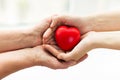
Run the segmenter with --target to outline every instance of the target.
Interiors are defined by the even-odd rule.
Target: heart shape
[[[78,43],[80,40],[80,36],[81,38],[80,32],[76,27],[68,26],[60,26],[56,29],[55,34],[55,39],[57,44],[61,49],[65,51],[69,51],[73,49]]]

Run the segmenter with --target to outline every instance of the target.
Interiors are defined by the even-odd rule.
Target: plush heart
[[[59,47],[63,50],[65,51],[69,51],[73,49],[78,43],[80,40],[80,36],[81,38],[80,32],[76,27],[64,26],[60,26],[56,29],[55,36],[56,42]]]

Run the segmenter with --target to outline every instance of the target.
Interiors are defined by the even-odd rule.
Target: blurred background
[[[116,12],[120,11],[120,0],[0,0],[0,27],[9,26],[14,26],[19,27],[24,26],[24,27],[33,25],[39,22],[40,22],[40,20],[51,15],[56,14],[68,14],[81,16],[85,16],[103,13],[106,12]],[[12,74],[1,80],[61,80],[59,79],[64,80],[120,80],[120,51],[116,50],[104,49],[97,49],[89,52],[89,57],[84,61],[79,64],[64,70],[54,70],[44,67],[38,66],[22,70]],[[6,68],[8,67],[10,66],[6,66]]]
[[[16,25],[17,24],[30,24],[35,23],[40,21],[40,19],[54,14],[71,14],[83,16],[99,13],[110,11],[112,11],[119,10],[120,8],[120,4],[119,6],[120,0],[49,0],[51,1],[47,0],[0,0],[0,25],[5,25],[12,24]]]

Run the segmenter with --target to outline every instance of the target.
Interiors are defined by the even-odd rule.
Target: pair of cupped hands
[[[79,17],[72,16],[60,15],[56,15],[52,16],[48,18],[43,20],[37,27],[40,27],[38,28],[40,29],[36,28],[36,32],[40,32],[40,39],[42,39],[37,41],[40,41],[41,46],[38,46],[34,48],[37,52],[38,50],[41,54],[36,55],[36,58],[38,62],[39,56],[43,56],[40,58],[42,58],[41,63],[42,66],[46,66],[50,68],[56,69],[67,68],[76,64],[77,64],[87,58],[88,55],[86,53],[90,50],[94,48],[94,44],[93,46],[91,39],[92,41],[93,34],[96,32],[91,31],[90,26],[87,26],[84,20],[85,19],[83,19]],[[82,38],[80,42],[70,51],[66,52],[60,49],[57,44],[54,38],[55,30],[56,30],[58,26],[60,26],[61,25],[66,25],[73,26],[79,29],[80,31],[82,36],[80,37]],[[39,51],[38,48],[42,49]]]

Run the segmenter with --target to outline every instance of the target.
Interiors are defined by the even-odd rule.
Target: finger
[[[43,35],[43,43],[45,43],[53,36],[50,36],[52,32],[53,32],[51,28],[48,28]]]
[[[88,54],[85,54],[84,56],[77,61],[77,63],[84,61],[88,56]]]
[[[52,21],[50,26],[51,28],[55,28],[60,25],[62,21],[60,17],[58,16],[54,16],[52,19]]]
[[[63,25],[68,25],[66,24],[69,20],[68,17],[70,16],[62,15],[57,15],[59,16],[54,16],[52,19],[51,25],[50,26],[51,28],[55,28],[56,26]]]
[[[44,48],[48,51],[53,55],[56,57],[60,54],[61,54],[61,52],[53,47],[49,45],[44,45]]]
[[[73,66],[85,60],[88,56],[88,54],[85,54],[84,56],[77,61],[74,61],[74,64],[70,65]]]
[[[60,16],[54,15],[53,17],[52,15],[51,25],[50,23],[50,28],[46,29],[48,30],[43,34],[43,43],[44,43],[50,39],[51,38],[51,34],[52,36],[53,34],[56,29],[61,23],[65,23],[65,21],[64,16]]]
[[[50,45],[57,50],[62,53],[63,51],[64,53],[64,51],[60,49],[57,45]]]
[[[90,40],[84,39],[80,41],[73,49],[70,53],[69,56],[75,60],[77,61],[84,56],[87,52],[91,50],[91,47],[89,41]]]
[[[52,19],[52,21],[50,27],[53,28],[57,26],[64,25],[66,25],[78,27],[78,25],[82,25],[80,23],[80,18],[78,16],[74,16],[70,15],[72,16],[68,15],[57,15],[59,16],[54,16]]]
[[[74,61],[69,54],[70,53],[63,54],[65,53],[62,53],[58,55],[58,59],[60,59],[66,61],[72,61],[73,60]]]
[[[46,42],[53,38],[55,37],[53,37],[54,35],[54,30],[55,32],[56,28],[48,28],[44,34],[43,35],[43,43],[48,43]]]
[[[62,62],[63,65],[67,65],[69,67],[74,65],[78,63],[75,61],[68,61],[66,62]]]
[[[41,29],[45,29],[43,31],[43,32],[49,28],[51,24],[52,20],[52,17],[48,17],[46,18],[41,20],[40,23],[37,24],[35,28],[35,30],[39,31],[41,28],[40,25],[41,27],[41,25],[45,27]],[[37,28],[36,29],[36,27],[37,27]]]
[[[53,67],[51,68],[56,69],[64,69],[70,67],[68,66],[72,66],[76,64],[78,62],[74,61],[68,61],[68,62],[60,60],[51,55],[51,60],[49,61],[53,61],[47,64],[52,64]]]
[[[73,50],[65,54],[61,54],[60,53],[59,58],[65,60],[66,61],[73,60],[77,61],[82,57],[86,54],[85,53],[89,51],[88,45],[85,45],[87,44],[83,41],[79,42],[73,49]]]
[[[75,61],[71,61],[65,62],[56,61],[56,63],[53,63],[55,67],[55,69],[63,69],[67,68],[76,64],[76,62]]]
[[[71,52],[68,56],[70,56],[65,58],[69,60],[71,60],[69,59],[77,61],[83,57],[85,55],[86,51],[82,50],[84,51],[79,50],[81,51],[77,50],[79,51],[75,51]]]
[[[53,45],[57,45],[57,44],[54,38],[50,38],[47,43],[48,44]]]

